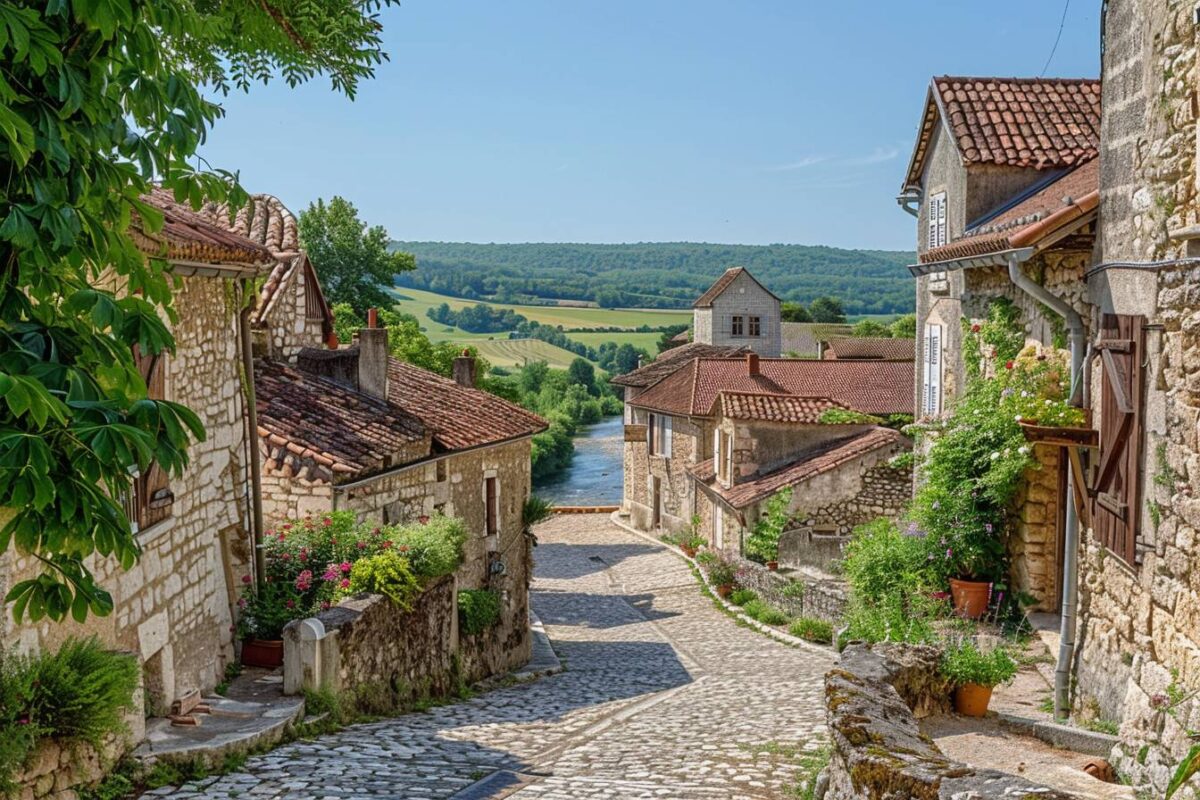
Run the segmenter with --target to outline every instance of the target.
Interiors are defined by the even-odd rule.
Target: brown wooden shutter
[[[135,492],[138,528],[142,530],[169,517],[175,496],[169,487],[169,475],[155,463],[151,463],[135,482]],[[148,389],[147,397],[151,399],[165,399],[165,355],[161,353],[154,355],[142,355],[135,345],[134,352],[135,361]]]
[[[496,478],[489,477],[485,481],[486,523],[486,532],[489,536],[494,535],[498,532],[497,517],[497,505]]]
[[[1135,561],[1138,522],[1140,515],[1140,460],[1143,429],[1143,361],[1145,357],[1144,317],[1104,314],[1097,349],[1102,360],[1100,439],[1099,463],[1093,492],[1092,518],[1095,535],[1102,545],[1132,565]]]

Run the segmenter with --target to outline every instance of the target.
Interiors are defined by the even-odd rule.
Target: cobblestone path
[[[603,516],[565,516],[539,526],[533,603],[567,671],[526,684],[498,689],[464,702],[370,724],[357,725],[318,740],[290,744],[248,761],[245,770],[161,793],[183,800],[239,798],[421,798],[556,800],[587,798],[771,798],[787,796],[796,780],[792,752],[819,747],[823,739],[822,679],[833,658],[822,650],[792,648],[735,624],[703,596],[685,563],[661,547],[621,530]]]

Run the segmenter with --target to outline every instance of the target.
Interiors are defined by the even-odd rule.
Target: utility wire
[[[1044,77],[1056,52],[1062,36],[1069,8],[1070,0],[1066,0],[1060,24],[1053,46],[1039,77]]]

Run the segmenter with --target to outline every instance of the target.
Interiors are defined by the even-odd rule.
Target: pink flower
[[[291,523],[286,523],[282,525],[283,530],[288,531],[286,530],[291,530],[293,526],[292,525]]]
[[[290,554],[286,553],[282,553],[279,558],[283,561],[289,561],[291,557]]]
[[[243,609],[247,607],[248,603],[245,598],[240,598],[237,602],[238,607]]]
[[[381,545],[382,549],[387,549],[391,547],[393,543],[389,540],[384,540]]]
[[[364,541],[358,541],[357,543],[357,547],[359,550],[363,550],[367,547],[367,543]]]
[[[327,610],[331,607],[331,603],[328,601],[322,601],[319,607],[323,610]]]
[[[349,561],[341,562],[340,569],[342,573],[348,573],[352,570],[352,565]]]
[[[1014,361],[1010,360],[1006,362],[1005,367],[1008,370],[1012,370],[1014,367]]]
[[[952,549],[948,548],[946,552],[946,558],[951,558],[952,554]]]
[[[302,547],[299,553],[299,560],[303,562],[307,560],[308,556],[307,549]]]
[[[328,527],[332,525],[332,521],[330,517],[325,517],[322,522],[322,524],[326,527]]]
[[[330,565],[322,577],[324,581],[333,581],[338,579],[338,573],[336,568],[334,565]]]
[[[252,582],[252,577],[248,574],[242,576],[242,581],[244,584],[248,584]]]
[[[426,524],[430,521],[430,517],[427,515],[422,515],[418,517],[419,524]]]
[[[341,580],[339,586],[343,589],[348,589],[350,586],[350,581],[347,577]]]
[[[291,609],[295,607],[295,603],[292,599],[288,599],[285,604],[287,608]]]
[[[282,542],[285,540],[285,534],[281,531],[276,537],[277,541]]]
[[[303,570],[297,577],[294,583],[295,586],[298,591],[307,591],[311,586],[311,582],[313,575],[311,570]]]

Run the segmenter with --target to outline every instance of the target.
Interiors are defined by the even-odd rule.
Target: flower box
[[[1027,441],[1034,444],[1045,444],[1061,446],[1073,446],[1098,447],[1098,431],[1091,427],[1077,427],[1045,426],[1037,424],[1037,420],[1029,420],[1021,419],[1019,423]]]
[[[274,669],[283,665],[283,640],[275,640],[245,639],[242,644],[241,663],[246,666]]]

